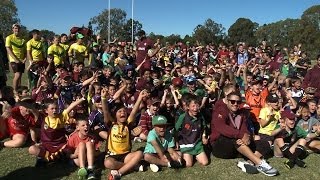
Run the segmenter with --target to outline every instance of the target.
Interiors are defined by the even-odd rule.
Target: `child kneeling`
[[[163,116],[159,115],[152,118],[152,124],[154,128],[148,134],[146,146],[144,152],[144,160],[150,163],[150,169],[154,172],[158,172],[159,168],[158,165],[162,166],[171,167],[172,165],[172,160],[178,162],[181,166],[181,155],[177,152],[174,150],[175,144],[174,139],[172,135],[169,131],[167,131],[166,127],[168,123],[166,118]],[[165,156],[166,152],[168,152],[170,156]]]

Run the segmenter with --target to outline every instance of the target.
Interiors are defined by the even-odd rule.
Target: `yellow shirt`
[[[32,39],[27,42],[27,51],[31,51],[32,60],[36,62],[44,60],[43,57],[44,57],[43,54],[43,43],[41,41]]]
[[[86,56],[87,58],[88,54],[88,51],[86,47],[87,46],[85,46],[81,44],[73,43],[70,47],[68,53],[70,57],[71,54],[72,56],[75,50],[76,61],[77,60],[81,62],[84,62]]]
[[[12,34],[6,37],[6,42],[5,46],[12,49],[13,54],[17,57],[19,61],[21,61],[25,59],[26,55],[26,43],[24,39],[20,37],[18,37],[14,34]],[[12,57],[8,54],[8,59],[9,57],[10,62],[14,62],[14,58]]]
[[[109,137],[108,138],[108,148],[109,152],[113,155],[116,155],[128,153],[131,151],[130,134],[129,129],[126,125],[114,124],[113,124],[111,128]]]
[[[49,127],[53,129],[57,129],[64,128],[64,126],[70,122],[68,122],[69,118],[68,113],[64,110],[63,112],[56,117],[55,118],[51,117],[48,117],[48,115],[45,119],[45,122]]]
[[[67,44],[60,43],[59,45],[64,48],[65,51],[67,52],[70,46]]]
[[[55,44],[51,45],[48,49],[48,53],[49,55],[53,55],[54,56],[54,60],[53,60],[55,65],[59,65],[64,63],[64,60],[66,56],[66,52],[64,48],[60,45],[56,45]]]
[[[273,114],[275,114],[271,116],[268,124],[264,127],[261,127],[260,125],[259,133],[271,136],[272,131],[276,128],[276,126],[278,123],[281,116],[280,113],[280,111],[274,111]],[[261,109],[259,116],[260,121],[265,121],[267,120],[269,115],[271,114],[271,110],[268,108],[266,107]]]

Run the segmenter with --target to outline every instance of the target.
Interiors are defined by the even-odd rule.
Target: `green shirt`
[[[171,133],[168,131],[165,132],[165,137],[161,139],[156,132],[155,129],[152,129],[149,133],[147,139],[146,147],[145,148],[144,153],[157,153],[152,144],[150,143],[155,140],[156,140],[163,152],[167,151],[168,148],[173,148],[175,145],[174,139]]]

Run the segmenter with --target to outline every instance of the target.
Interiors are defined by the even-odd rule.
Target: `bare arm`
[[[164,93],[161,100],[160,107],[164,107],[165,106],[165,102],[168,92],[167,88],[166,90],[165,88]]]
[[[139,109],[141,103],[143,98],[147,96],[148,94],[146,90],[142,90],[144,91],[141,91],[137,100],[133,107],[133,108],[128,118],[128,123],[131,123],[134,119],[135,121],[136,114],[138,113]]]
[[[86,100],[85,97],[82,97],[82,98],[75,101],[70,104],[67,108],[66,110],[65,108],[66,113],[69,114],[69,112],[73,109],[78,105],[85,101]]]
[[[173,96],[175,102],[174,106],[176,109],[179,105],[179,101],[177,95],[176,95],[174,87],[171,85],[170,87],[172,96]]]
[[[104,121],[107,125],[108,124],[112,122],[114,122],[114,119],[112,117],[108,107],[107,96],[107,89],[103,88],[101,91],[102,108],[103,112]]]
[[[136,72],[138,72],[141,68],[144,63],[145,63],[146,59],[146,57],[135,69]]]
[[[112,98],[115,100],[119,98],[124,91],[126,89],[127,85],[125,82],[125,80],[123,80],[123,84],[121,88],[117,91],[116,92]]]
[[[19,63],[19,61],[17,57],[15,55],[10,47],[6,47],[6,48],[8,55],[12,57],[16,63]]]
[[[93,76],[90,78],[84,81],[82,84],[83,87],[89,85],[96,77],[97,79],[97,72],[94,72]]]

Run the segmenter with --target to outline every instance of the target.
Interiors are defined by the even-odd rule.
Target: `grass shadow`
[[[10,180],[14,179],[16,180],[41,179],[61,179],[66,176],[68,176],[73,173],[76,169],[75,167],[71,167],[71,166],[67,164],[57,163],[51,163],[53,164],[49,164],[45,167],[39,168],[29,166],[14,170],[5,176],[1,178],[5,180]]]

